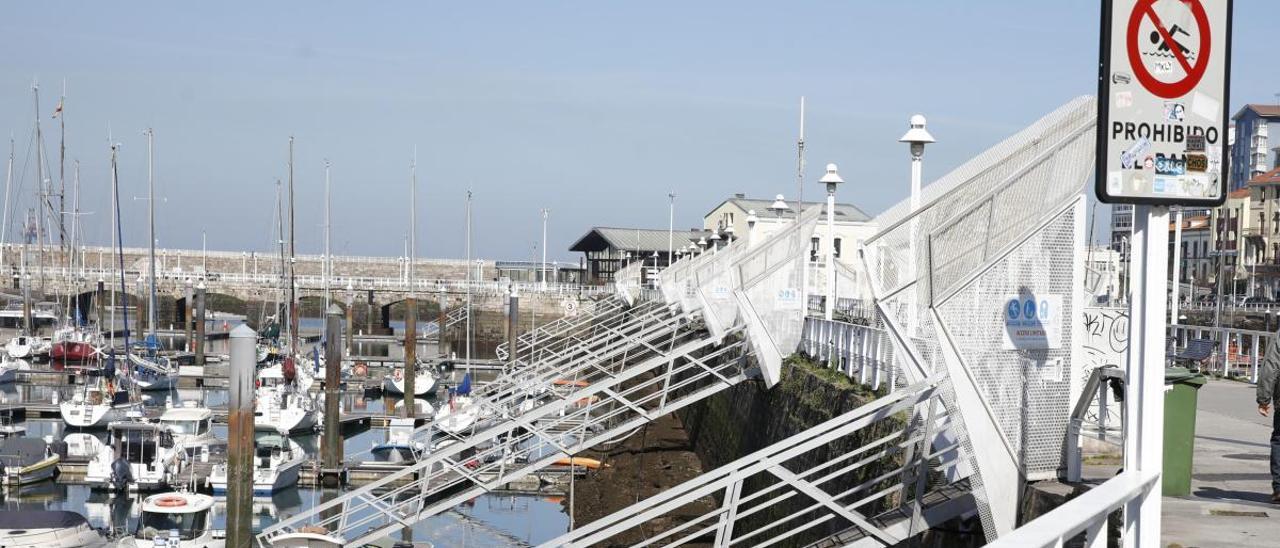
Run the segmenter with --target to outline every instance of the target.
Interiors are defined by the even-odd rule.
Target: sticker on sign
[[[1104,0],[1100,58],[1096,191],[1100,202],[1119,203],[1213,206],[1225,201],[1227,165],[1213,153],[1226,144],[1232,0]]]

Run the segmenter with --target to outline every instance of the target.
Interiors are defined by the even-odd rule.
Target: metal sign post
[[[1227,194],[1228,156],[1225,152],[1229,102],[1231,0],[1103,0],[1101,23],[1096,193],[1101,202],[1135,204],[1131,270],[1130,345],[1126,375],[1125,471],[1158,478],[1162,468],[1164,406],[1165,332],[1167,306],[1169,205],[1211,207],[1223,204]],[[1148,490],[1126,503],[1122,538],[1125,547],[1159,547],[1161,526],[1161,481],[1157,479]]]

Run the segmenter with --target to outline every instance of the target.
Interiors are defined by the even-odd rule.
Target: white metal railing
[[[1212,340],[1217,344],[1212,358],[1204,362],[1203,371],[1210,373],[1248,378],[1252,383],[1257,381],[1260,362],[1275,335],[1273,332],[1222,327],[1218,328],[1207,326],[1173,324],[1168,326],[1167,331],[1172,347],[1170,352],[1178,352],[1185,348],[1190,340]]]
[[[829,321],[819,318],[807,317],[805,321],[801,344],[801,349],[815,360],[839,371],[855,381],[876,390],[886,383],[891,393],[895,384],[894,347],[890,334],[882,329],[836,321]]]
[[[988,544],[987,548],[1013,548],[1062,547],[1081,533],[1085,535],[1084,548],[1104,548],[1108,546],[1106,530],[1109,516],[1113,512],[1141,500],[1159,478],[1159,474],[1144,474],[1138,470],[1127,470],[1064,504]]]
[[[350,286],[353,291],[381,291],[406,292],[413,290],[425,295],[439,292],[464,293],[469,287],[472,293],[486,295],[503,294],[514,288],[517,292],[543,295],[588,296],[601,295],[610,292],[608,287],[565,283],[557,283],[438,279],[417,279],[413,285],[398,277],[334,276],[329,279],[329,286],[335,294],[342,295]],[[231,272],[187,273],[176,274],[162,271],[157,273],[157,283],[165,287],[180,286],[201,281],[212,288],[223,287],[263,290],[280,289],[282,280],[278,275]],[[119,280],[119,270],[88,267],[71,269],[64,267],[29,268],[27,272],[34,279],[42,278],[76,287],[80,287],[100,280]],[[295,275],[295,284],[299,289],[318,290],[325,286],[325,279],[322,275]],[[126,286],[132,287],[141,279],[145,279],[146,270],[127,270],[124,275]]]
[[[1123,407],[1115,418],[1112,408],[1113,399],[1109,397],[1110,385],[1113,379],[1119,379],[1123,382],[1123,372],[1117,367],[1098,367],[1092,372],[1072,412],[1067,432],[1066,453],[1067,481],[1080,482],[1083,462],[1080,441],[1082,436],[1089,428],[1098,440],[1115,445],[1123,445],[1124,419]]]

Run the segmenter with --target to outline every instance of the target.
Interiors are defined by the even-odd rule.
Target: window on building
[[[820,238],[815,236],[811,238],[810,262],[816,262],[819,252],[820,242]]]
[[[841,258],[841,249],[842,239],[838,237],[833,240],[834,251],[833,249],[834,258]]]

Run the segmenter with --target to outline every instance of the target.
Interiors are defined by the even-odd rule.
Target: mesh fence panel
[[[1005,323],[1003,305],[1010,296],[1074,295],[1072,262],[1076,243],[1076,207],[1063,212],[1030,239],[1021,244],[940,306],[939,313],[978,387],[991,409],[1002,434],[1019,457],[1025,474],[1032,479],[1055,476],[1062,463],[1062,446],[1070,413],[1070,399],[1072,331],[1069,327],[1061,330],[1061,344],[1058,348],[1030,350],[1005,350],[1004,345]],[[1063,298],[1063,319],[1074,317],[1076,303],[1073,298]]]
[[[803,330],[804,306],[802,299],[804,249],[801,243],[809,240],[816,226],[819,208],[812,208],[802,214],[798,223],[771,235],[762,242],[741,253],[741,257],[734,265],[739,286],[734,293],[767,385],[771,387],[780,380],[782,359],[798,348]]]
[[[712,335],[718,338],[723,336],[725,332],[736,324],[738,317],[738,306],[731,291],[737,286],[735,270],[731,267],[749,243],[743,239],[738,239],[725,248],[709,253],[709,257],[695,272],[696,289],[702,304],[703,316]]]
[[[891,319],[931,372],[943,367],[938,328],[945,327],[995,417],[996,428],[1009,440],[1023,469],[1032,476],[1057,471],[1070,403],[1070,314],[1074,312],[1074,247],[1079,245],[1075,204],[1091,172],[1095,132],[1095,103],[1089,96],[1076,99],[924,188],[922,206],[914,212],[906,201],[875,218],[881,230],[860,249],[867,278],[882,315],[872,327],[882,328]],[[1062,350],[1022,351],[1003,350],[1004,323],[1000,304],[1022,288],[1029,293],[1062,295],[1065,305]],[[983,525],[990,531],[997,530],[981,476],[971,478]],[[948,381],[939,390],[948,414],[958,419],[954,386]],[[974,455],[963,420],[952,420],[962,451]],[[943,326],[934,325],[932,303],[951,297],[935,310]]]

